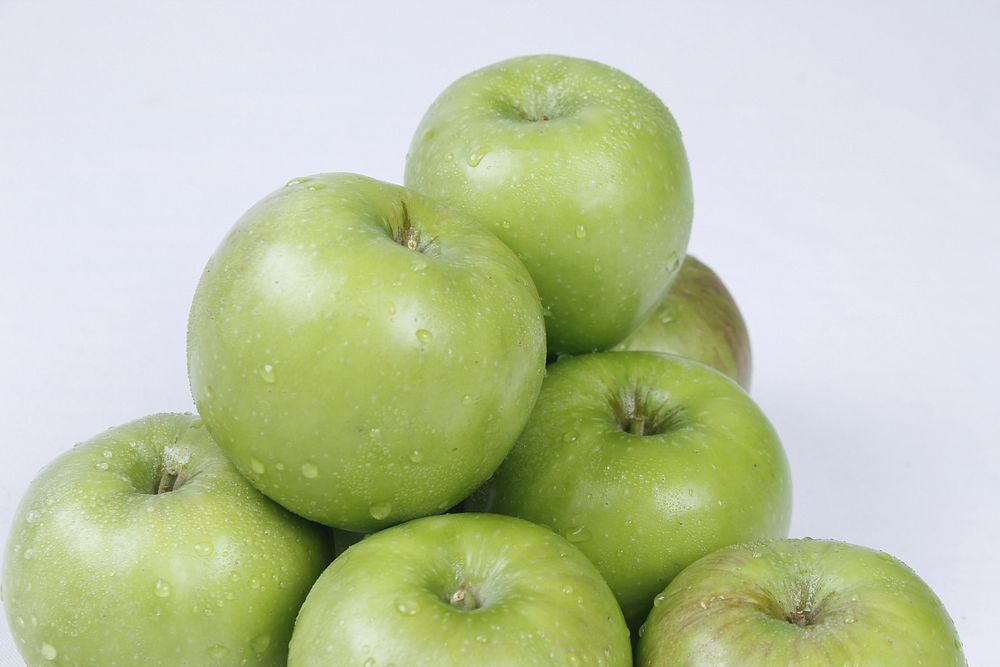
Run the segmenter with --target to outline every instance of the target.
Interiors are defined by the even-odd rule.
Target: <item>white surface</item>
[[[185,322],[189,301],[204,262],[235,219],[255,201],[293,176],[322,171],[354,171],[399,182],[410,134],[429,103],[451,80],[481,65],[526,52],[557,52],[599,59],[637,76],[669,104],[684,131],[697,194],[692,250],[721,274],[744,309],[755,347],[754,396],[776,424],[791,459],[796,487],[793,534],[839,538],[887,550],[909,563],[936,590],[954,616],[972,665],[996,664],[1000,615],[998,451],[1000,227],[999,49],[1000,7],[994,3],[839,2],[817,11],[810,3],[652,3],[630,9],[580,2],[507,3],[489,10],[468,2],[345,5],[293,2],[74,3],[0,0],[0,347],[3,352],[0,530],[5,535],[17,501],[38,469],[73,443],[148,412],[192,409],[185,376]],[[13,664],[6,628],[0,634],[0,665]]]

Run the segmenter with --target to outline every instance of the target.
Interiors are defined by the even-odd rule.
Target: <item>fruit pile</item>
[[[939,600],[911,570],[886,554],[834,541],[787,540],[792,498],[788,464],[776,431],[749,396],[750,350],[744,321],[723,284],[708,267],[685,254],[693,212],[688,163],[677,124],[663,103],[635,79],[597,62],[551,55],[512,59],[466,75],[441,94],[420,123],[407,156],[405,188],[349,173],[294,178],[240,218],[209,261],[194,296],[188,328],[188,376],[198,415],[157,414],[110,430],[70,450],[40,472],[20,504],[4,555],[3,600],[16,643],[28,665],[98,667],[413,665],[633,665],[695,667],[965,665],[955,628]]]

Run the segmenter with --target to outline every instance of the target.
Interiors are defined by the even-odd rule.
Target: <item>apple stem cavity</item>
[[[683,424],[683,408],[678,405],[669,405],[660,400],[655,399],[646,392],[636,389],[609,396],[609,402],[616,424],[622,432],[637,436],[657,435],[678,430]]]
[[[401,200],[401,212],[399,224],[395,227],[389,224],[389,233],[391,238],[400,245],[412,251],[430,255],[435,248],[436,237],[424,240],[420,230],[413,225],[406,202]]]
[[[479,600],[477,599],[471,586],[466,583],[462,583],[456,591],[449,597],[449,604],[455,608],[464,611],[470,611],[480,608]]]
[[[812,614],[806,610],[795,610],[786,614],[786,619],[788,622],[803,628],[813,624]]]

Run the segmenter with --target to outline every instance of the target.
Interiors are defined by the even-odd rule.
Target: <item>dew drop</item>
[[[567,540],[573,543],[581,543],[590,540],[592,536],[589,530],[584,526],[579,526],[568,530],[563,533]]]
[[[158,578],[154,586],[154,592],[157,597],[166,598],[170,596],[172,591],[170,584],[162,578]]]
[[[207,556],[211,555],[213,551],[213,547],[211,544],[201,543],[196,543],[194,546],[194,550],[198,555],[203,556]]]
[[[308,186],[308,189],[314,191],[321,190],[326,188],[326,184],[324,183],[313,183]]]
[[[316,479],[319,475],[319,470],[318,466],[314,463],[310,462],[304,462],[301,467],[301,472],[304,477],[310,479]]]
[[[488,640],[489,641],[487,637],[483,635],[477,635],[475,638],[476,641],[480,643],[488,643]]]
[[[425,344],[429,343],[432,340],[433,336],[432,332],[426,329],[418,329],[415,333],[416,337],[420,343]]]
[[[102,453],[103,456],[108,459],[113,458],[113,453],[111,450],[105,449]]]
[[[95,468],[99,470],[105,471],[109,469],[109,463],[106,461],[101,461],[95,464]]]
[[[562,591],[565,594],[570,594],[574,591],[573,590],[572,586],[569,585],[563,586]]]
[[[285,185],[285,187],[292,187],[309,181],[308,178],[301,177],[299,178],[294,178],[288,181]]]
[[[268,383],[275,383],[275,376],[273,366],[270,364],[264,364],[261,368],[258,373],[261,379]]]
[[[271,641],[269,636],[265,634],[266,635],[260,635],[254,638],[251,642],[252,649],[257,653],[263,653],[269,646]]]
[[[26,522],[29,524],[33,524],[37,521],[39,517],[39,513],[34,510],[29,511],[26,517]]]
[[[407,599],[400,599],[396,601],[396,608],[399,613],[412,616],[420,612],[420,606],[415,600]]]
[[[665,594],[660,594],[655,597],[653,602],[654,606],[658,606],[663,603],[666,598]]]
[[[197,418],[191,424],[191,428],[198,429],[202,428],[204,425],[203,419]]]
[[[43,643],[40,650],[43,658],[47,660],[51,661],[55,660],[58,655],[58,651],[55,647],[48,643]]]
[[[252,472],[258,475],[264,474],[266,469],[264,463],[259,460],[255,458],[251,458],[250,463],[251,468]]]
[[[468,405],[472,403],[474,399],[472,395],[468,394],[467,394],[463,396],[462,402],[464,405]]]
[[[413,463],[419,463],[423,461],[423,454],[418,450],[413,450],[409,455],[409,460]]]
[[[679,269],[681,262],[679,255],[675,252],[671,252],[668,258],[667,263],[667,267],[669,272],[674,273]]]
[[[472,152],[467,158],[467,164],[472,167],[478,167],[482,160],[489,151],[489,149],[481,147]]]
[[[581,239],[586,237],[587,233],[585,227],[581,224],[582,225],[577,225],[575,234],[576,238]]]
[[[374,504],[370,508],[370,515],[377,520],[382,520],[389,516],[391,509],[391,504],[384,502]]]
[[[593,265],[593,270],[596,274],[601,272],[603,268],[601,265],[599,260],[595,260],[594,264]]]
[[[508,229],[512,226],[509,220],[503,220],[501,223],[501,227],[504,229]]]
[[[225,647],[220,645],[216,645],[209,648],[206,653],[211,658],[216,660],[221,659],[225,657],[229,654],[229,650]]]

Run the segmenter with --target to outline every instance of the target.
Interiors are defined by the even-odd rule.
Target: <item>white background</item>
[[[0,529],[5,535],[18,499],[38,469],[73,443],[148,412],[192,410],[185,374],[185,323],[189,302],[204,262],[232,223],[251,204],[292,177],[322,171],[354,171],[399,182],[411,133],[428,105],[449,82],[475,68],[524,52],[556,52],[599,59],[633,75],[664,98],[683,128],[694,180],[696,213],[691,249],[720,273],[746,313],[755,350],[754,396],[774,422],[786,445],[795,477],[794,535],[838,538],[890,551],[918,570],[951,610],[973,665],[997,664],[1000,617],[998,424],[1000,241],[1000,6],[990,2],[684,3],[639,4],[559,2],[353,4],[309,2],[58,2],[0,0],[0,403],[4,428],[0,444]],[[9,635],[0,630],[0,665],[12,664]]]

